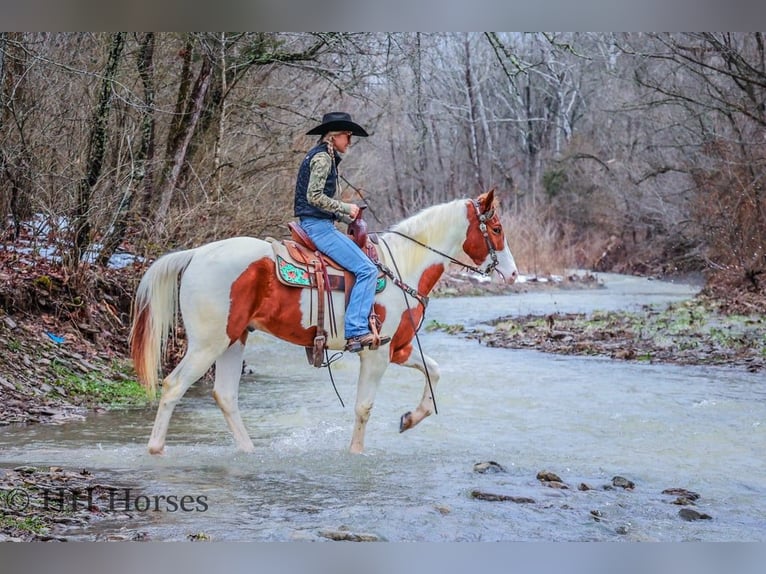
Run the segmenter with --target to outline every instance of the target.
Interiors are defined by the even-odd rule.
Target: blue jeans
[[[345,315],[345,339],[366,334],[370,331],[368,319],[374,302],[377,278],[377,268],[366,255],[349,236],[344,234],[335,227],[332,220],[319,218],[303,217],[300,222],[301,226],[312,240],[318,249],[355,275],[355,282],[351,292]]]

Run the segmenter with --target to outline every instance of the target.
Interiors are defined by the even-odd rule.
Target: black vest
[[[335,220],[335,214],[323,211],[310,204],[307,198],[307,194],[310,177],[311,168],[310,164],[313,157],[318,153],[323,152],[327,153],[327,143],[320,143],[310,150],[305,157],[300,166],[296,182],[294,204],[294,215],[297,217],[311,217],[329,219]],[[337,164],[341,161],[341,157],[336,152],[335,160],[328,174],[323,193],[329,197],[334,197],[336,192],[338,179]]]

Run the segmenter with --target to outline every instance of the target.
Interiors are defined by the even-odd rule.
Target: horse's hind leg
[[[201,348],[190,343],[186,353],[181,361],[176,367],[163,381],[162,392],[151,435],[148,444],[150,454],[162,454],[170,419],[177,403],[192,384],[204,375],[224,349],[220,348]]]
[[[239,449],[246,452],[254,451],[254,446],[243,424],[238,406],[238,393],[242,370],[244,346],[241,342],[236,341],[220,356],[216,362],[213,396],[222,411],[231,432]]]
[[[418,356],[410,355],[409,359],[401,365],[408,367],[414,368],[420,371],[427,377],[423,395],[421,401],[414,412],[410,411],[401,416],[400,423],[400,433],[415,426],[435,411],[435,404],[432,391],[434,390],[439,380],[440,376],[438,365],[433,359],[426,355],[423,355],[423,360]]]

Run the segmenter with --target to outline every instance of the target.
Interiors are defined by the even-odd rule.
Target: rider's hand
[[[356,204],[349,204],[351,205],[350,216],[351,218],[356,219],[360,211],[360,207]]]

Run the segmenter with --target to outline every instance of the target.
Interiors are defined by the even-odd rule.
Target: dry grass
[[[586,267],[596,258],[590,253],[585,253],[584,250],[591,251],[587,245],[579,246],[572,242],[567,232],[554,220],[543,213],[529,210],[518,214],[507,214],[502,218],[509,246],[513,254],[521,274],[541,276],[552,275],[564,275],[569,268]]]

